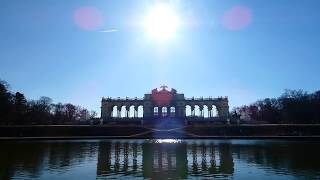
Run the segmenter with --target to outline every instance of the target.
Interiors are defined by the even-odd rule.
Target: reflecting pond
[[[297,141],[275,140],[180,140],[168,139],[166,140],[65,140],[43,141],[0,141],[1,148],[0,161],[0,179],[320,179],[320,141]]]

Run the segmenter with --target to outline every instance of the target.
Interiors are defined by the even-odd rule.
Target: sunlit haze
[[[166,4],[157,4],[152,7],[151,7],[146,16],[145,19],[144,25],[149,36],[155,40],[164,41],[169,39],[174,38],[176,31],[180,24],[180,21],[178,16],[174,10],[170,5]]]
[[[144,94],[164,84],[189,97],[210,97],[228,96],[230,108],[247,104],[266,97],[277,97],[283,93],[285,89],[303,89],[311,93],[319,89],[320,43],[320,1],[316,0],[303,1],[299,0],[282,1],[276,0],[261,1],[253,0],[236,1],[208,0],[186,1],[173,0],[153,1],[146,0],[106,1],[93,0],[87,1],[65,1],[31,0],[24,3],[20,0],[0,0],[0,79],[7,81],[13,92],[20,91],[29,99],[37,99],[41,96],[51,97],[54,102],[72,103],[100,113],[101,97],[133,97],[143,98]]]

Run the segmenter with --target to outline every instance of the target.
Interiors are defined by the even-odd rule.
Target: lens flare
[[[99,29],[102,25],[103,21],[103,17],[100,11],[97,9],[93,7],[84,7],[77,9],[74,14],[74,21],[76,25],[82,29],[90,31]]]
[[[244,28],[248,26],[252,21],[253,16],[249,8],[242,6],[235,6],[225,13],[223,19],[223,23],[224,27],[230,30],[239,30]]]

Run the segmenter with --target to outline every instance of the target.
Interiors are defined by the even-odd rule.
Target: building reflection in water
[[[119,142],[100,142],[98,151],[97,166],[97,176],[111,176],[116,174],[131,175],[141,175],[142,169],[142,153],[141,148],[142,148],[141,144],[134,141],[130,142],[123,142],[125,143]]]
[[[144,178],[149,179],[177,179],[210,178],[223,179],[247,177],[256,178],[273,175],[274,178],[285,176],[292,179],[293,177],[309,179],[319,179],[320,175],[320,155],[319,157],[320,146],[318,141],[303,141],[263,140],[259,141],[251,140],[184,140],[177,143],[171,141],[127,140],[93,141],[84,140],[82,141],[17,141],[1,142],[0,165],[0,179],[54,179],[59,177],[61,179],[84,179],[86,175],[88,180],[97,178],[106,179],[115,179],[119,178],[138,179]]]
[[[97,164],[97,176],[99,177],[110,176],[118,174],[137,176],[142,176],[145,178],[157,179],[178,178],[186,178],[189,176],[202,176],[208,174],[214,177],[214,175],[227,177],[234,174],[234,164],[231,149],[229,144],[220,144],[219,146],[212,144],[207,145],[203,144],[173,143],[162,143],[131,141],[121,142],[114,141],[112,142],[102,142],[99,144],[99,148]]]

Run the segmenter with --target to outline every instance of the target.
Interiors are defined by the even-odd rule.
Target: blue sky
[[[220,1],[216,0],[200,1],[120,1],[112,0],[91,1],[22,0],[0,0],[0,78],[10,83],[12,91],[22,91],[29,99],[37,99],[41,96],[49,96],[56,102],[70,102],[99,112],[101,96],[122,97],[140,97],[163,84],[176,89],[187,97],[228,96],[231,107],[247,104],[266,97],[277,97],[286,89],[302,89],[311,92],[319,89],[320,45],[320,1],[316,0],[303,1],[299,0],[237,1]],[[173,38],[164,42],[159,42],[146,36],[146,30],[140,25],[150,8],[158,3],[167,4],[174,8],[182,23],[177,29]],[[225,16],[233,7],[244,7],[250,12],[252,19],[246,26],[239,29],[229,29],[222,23]],[[102,18],[99,26],[89,30],[78,25],[75,21],[75,14],[79,9],[87,7],[94,8],[99,12]],[[109,29],[115,29],[115,32],[100,32]]]

